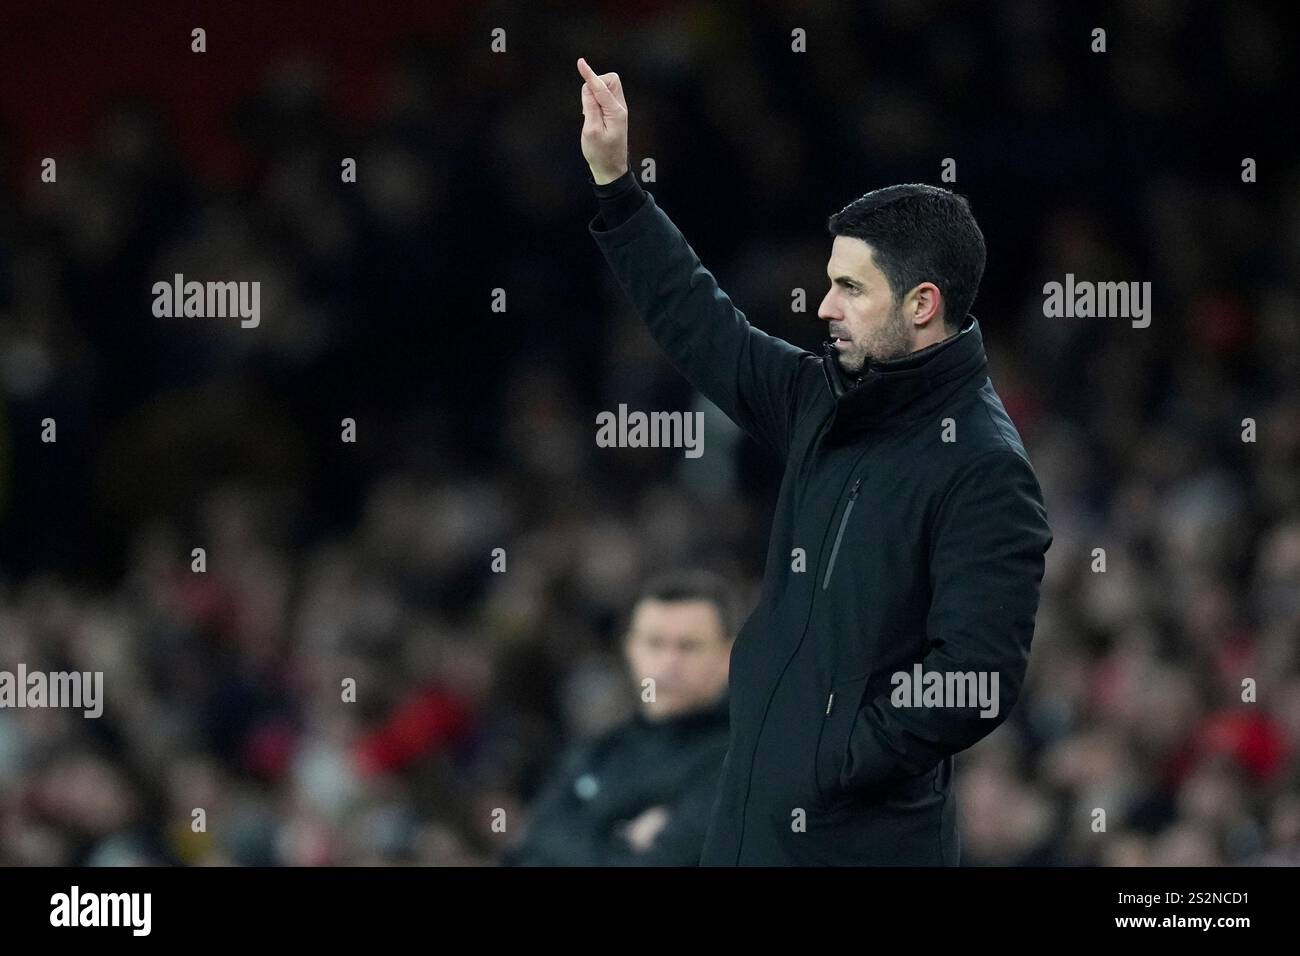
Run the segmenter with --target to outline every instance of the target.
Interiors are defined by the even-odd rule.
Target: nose
[[[823,299],[819,307],[817,314],[819,318],[829,321],[835,319],[841,318],[840,311],[834,308],[834,291],[830,290]]]

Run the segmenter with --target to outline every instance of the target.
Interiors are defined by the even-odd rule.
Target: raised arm
[[[818,357],[753,327],[725,294],[682,235],[649,193],[643,193],[633,177],[632,187],[645,197],[626,220],[613,225],[598,215],[588,227],[633,306],[678,371],[743,430],[785,458],[798,415],[823,388]],[[581,90],[584,120],[581,143],[594,183],[601,188],[628,176],[628,109],[617,73],[596,74],[582,58],[577,67],[584,80]]]

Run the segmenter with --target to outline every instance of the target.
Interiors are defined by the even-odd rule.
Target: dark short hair
[[[685,569],[660,573],[648,579],[642,587],[626,616],[623,631],[624,636],[629,635],[633,612],[643,601],[652,600],[669,603],[678,602],[705,601],[713,604],[717,611],[725,640],[732,640],[737,633],[739,614],[735,592],[725,578],[718,574],[704,569]]]
[[[874,190],[853,201],[827,220],[830,235],[858,238],[873,248],[875,265],[886,277],[896,306],[905,294],[922,282],[931,281],[940,289],[944,305],[943,321],[947,332],[960,331],[974,301],[985,266],[987,248],[966,198],[949,190],[925,184],[900,184]]]

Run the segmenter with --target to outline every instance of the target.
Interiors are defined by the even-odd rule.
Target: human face
[[[712,601],[696,600],[667,602],[646,598],[635,608],[626,644],[628,665],[642,701],[641,707],[646,715],[657,719],[685,713],[707,706],[718,700],[726,689],[731,641],[724,632],[720,616]],[[647,701],[642,692],[646,677],[654,680],[654,701]]]
[[[828,335],[834,342],[837,360],[842,370],[850,376],[860,375],[868,363],[904,357],[916,348],[912,323],[905,316],[904,303],[895,303],[886,276],[876,267],[872,246],[855,237],[835,236],[827,271],[832,286],[819,307],[818,316],[828,322]]]

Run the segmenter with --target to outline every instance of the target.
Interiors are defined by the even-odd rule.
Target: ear
[[[920,330],[943,326],[944,303],[940,289],[933,282],[922,282],[912,289],[905,302],[905,314],[914,327]]]

